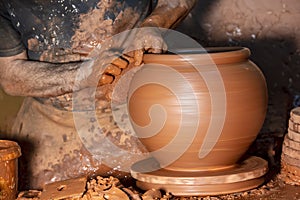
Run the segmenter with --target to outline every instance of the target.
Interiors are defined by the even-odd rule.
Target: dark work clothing
[[[21,38],[19,34],[14,28],[11,23],[10,18],[7,12],[3,12],[4,5],[2,1],[0,1],[1,16],[0,17],[0,55],[1,57],[6,56],[11,56],[20,53],[25,49],[22,43]]]
[[[99,43],[109,37],[121,31],[135,27],[149,12],[151,1],[147,0],[52,0],[0,0],[0,57],[16,55],[26,49],[28,54],[28,58],[32,60],[38,60],[50,62],[60,62],[75,61],[79,59],[74,50],[82,48],[88,44],[95,42]],[[93,26],[92,19],[97,19],[100,27]],[[91,23],[91,30],[86,29],[85,24]]]

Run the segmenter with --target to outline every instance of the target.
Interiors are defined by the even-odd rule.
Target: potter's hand
[[[115,80],[117,76],[121,75],[122,72],[127,68],[129,64],[134,62],[134,59],[132,55],[122,54],[120,52],[109,49],[105,50],[101,50],[95,51],[97,50],[94,51],[91,59],[86,61],[85,61],[90,67],[90,72],[88,76],[86,76],[87,81],[89,81],[90,87],[97,86],[101,86],[105,85],[110,84]]]
[[[167,45],[164,40],[162,36],[162,31],[158,30],[160,29],[156,27],[145,27],[147,28],[142,28],[138,29],[136,34],[135,39],[131,45],[131,48],[134,48],[133,55],[135,61],[134,65],[141,65],[143,58],[143,56],[144,52],[155,53],[161,53],[167,51]]]
[[[124,54],[114,59],[112,62],[105,66],[105,68],[98,83],[99,87],[100,86],[107,84],[110,84],[115,80],[117,76],[121,75],[122,71],[123,71],[128,67],[129,63],[135,62],[134,61],[133,57]]]
[[[120,49],[124,48],[123,54],[116,52],[111,51],[115,48],[111,48],[105,52],[111,52],[107,54],[114,54],[112,55],[106,56],[102,53],[96,57],[95,62],[97,66],[103,65],[104,67],[97,69],[101,76],[98,83],[98,87],[103,91],[99,93],[103,94],[109,101],[111,99],[112,93],[115,85],[124,73],[134,67],[140,66],[142,64],[143,56],[144,52],[157,53],[161,53],[167,50],[167,46],[163,39],[162,34],[161,36],[162,31],[155,27],[148,27],[146,28],[136,29],[130,32],[130,35],[126,35],[126,42],[120,42],[123,40],[115,40],[107,45],[104,46],[116,47],[116,49]],[[107,57],[109,59],[106,61]]]
[[[161,30],[153,24],[145,21],[140,28],[131,30],[131,31],[121,33],[119,36],[112,37],[111,39],[108,39],[101,44],[99,42],[99,50],[97,46],[93,46],[83,45],[82,47],[73,50],[73,53],[79,54],[82,61],[99,59],[100,57],[102,58],[104,57],[100,55],[105,51],[110,51],[113,49],[124,49],[125,54],[130,56],[134,58],[135,62],[133,63],[136,65],[141,65],[143,57],[144,52],[155,53],[161,53],[167,50],[167,46],[163,38]]]
[[[105,66],[105,68],[99,80],[96,94],[96,98],[99,99],[103,99],[103,97],[107,100],[111,100],[112,98],[112,94],[115,86],[118,81],[122,76],[124,74],[129,70],[134,67],[135,67],[134,63],[134,59],[131,55],[123,54],[113,60],[112,62]]]
[[[196,3],[196,0],[158,0],[156,6],[152,12],[143,22],[140,27],[150,27],[146,29],[140,29],[137,34],[134,44],[135,49],[134,53],[135,63],[137,65],[141,64],[144,52],[147,51],[153,53],[160,53],[167,50],[167,46],[162,37],[161,32],[158,27],[164,28],[166,29],[173,28],[181,21],[182,21]]]

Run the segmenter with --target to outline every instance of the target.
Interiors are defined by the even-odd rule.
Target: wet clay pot
[[[12,141],[2,140],[0,140],[0,200],[15,200],[16,198],[17,193],[18,177],[18,157],[22,156],[21,155],[21,151],[20,148],[18,144]]]
[[[261,128],[265,117],[267,106],[267,89],[264,76],[257,66],[249,60],[250,51],[246,48],[212,48],[205,51],[198,49],[184,49],[178,50],[174,53],[162,54],[144,54],[144,65],[134,76],[131,83],[128,99],[128,109],[133,127],[139,138],[154,158],[160,163],[160,167],[170,170],[185,171],[217,170],[233,167],[244,154],[255,139]]]

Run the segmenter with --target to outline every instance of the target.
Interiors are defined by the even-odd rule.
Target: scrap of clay
[[[118,179],[113,177],[105,178],[98,176],[97,179],[94,179],[88,182],[87,186],[87,190],[85,194],[82,199],[83,200],[105,200],[109,199],[116,200],[130,200],[127,194],[121,189],[123,186],[119,181]]]
[[[71,179],[63,181],[56,182],[45,185],[45,186],[40,198],[42,200],[59,200],[69,198],[81,198],[85,190],[86,183],[86,179],[85,177],[81,177],[79,178]]]
[[[162,196],[160,190],[154,189],[153,189],[146,191],[142,196],[142,200],[150,200],[157,199],[161,199]]]
[[[281,163],[282,167],[282,170],[285,172],[290,173],[297,177],[298,177],[299,182],[300,180],[300,168],[298,167],[285,162],[283,162]]]
[[[103,197],[106,199],[122,200],[129,200],[129,198],[126,194],[125,192],[124,192],[120,189],[116,187],[113,187],[109,189],[109,190],[101,192],[103,193]]]
[[[35,190],[30,190],[28,191],[23,191],[18,194],[17,200],[29,200],[27,199],[34,200],[38,200],[40,199],[41,191]]]

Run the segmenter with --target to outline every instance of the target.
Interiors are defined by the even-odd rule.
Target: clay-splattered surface
[[[113,177],[106,178],[100,177],[90,180],[87,184],[86,191],[82,195],[82,197],[75,199],[86,200],[97,200],[101,199],[105,200],[107,199],[124,200],[128,199],[139,200],[151,200],[155,199],[168,200],[231,200],[255,200],[259,199],[264,200],[296,200],[300,199],[300,192],[299,187],[285,184],[278,179],[273,180],[262,186],[256,189],[248,191],[237,193],[219,196],[191,197],[177,197],[163,191],[153,190],[141,191],[133,186],[129,186],[125,187],[119,180]],[[18,200],[39,200],[41,195],[40,191],[19,192],[19,196]]]

